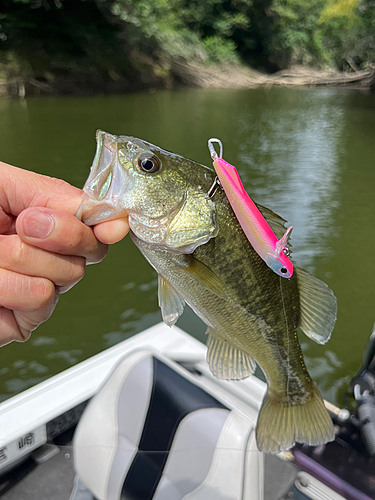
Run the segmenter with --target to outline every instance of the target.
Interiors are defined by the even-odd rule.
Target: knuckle
[[[19,328],[17,332],[16,331],[12,339],[12,340],[18,342],[26,342],[30,337],[32,332],[29,330],[25,328],[19,326]]]
[[[67,244],[70,248],[75,249],[79,251],[82,246],[84,246],[84,238],[83,231],[81,227],[75,224],[69,234],[69,238],[67,242]]]
[[[20,313],[15,312],[3,307],[0,307],[0,347],[14,341],[19,342],[23,342],[27,341],[31,334],[32,329],[27,322],[20,321],[18,316]]]
[[[57,189],[60,190],[60,189],[63,191],[67,189],[71,188],[70,184],[63,180],[58,178],[50,177],[46,176],[50,182],[51,180],[52,182]]]
[[[85,259],[82,257],[75,257],[73,260],[71,265],[69,271],[66,281],[70,284],[74,284],[81,280],[84,276],[85,273],[86,263]]]
[[[92,228],[85,225],[75,218],[70,219],[61,220],[61,229],[58,235],[56,243],[58,246],[58,252],[70,256],[77,256],[86,258],[89,263],[99,262],[104,259],[107,252],[107,245],[104,244],[97,239]]]
[[[82,256],[87,254],[91,252],[95,244],[93,236],[91,234],[91,229],[84,225],[76,219],[75,219],[72,224],[71,220],[66,226],[66,238],[64,238],[64,250],[67,255],[73,255]]]
[[[106,256],[108,252],[108,246],[103,244],[100,244],[98,247],[96,252],[92,254],[93,255],[89,258],[88,263],[93,264],[101,262]]]
[[[86,265],[86,262],[84,258],[79,258],[81,261],[81,263],[77,265],[71,267],[70,273],[65,275],[64,280],[56,287],[59,294],[65,293],[73,287],[84,277]]]
[[[26,256],[25,254],[26,250],[26,246],[18,236],[14,235],[8,237],[6,246],[3,249],[3,258],[6,262],[6,266],[11,269],[18,267],[20,263],[24,262]]]
[[[54,302],[55,295],[56,291],[55,286],[51,281],[45,278],[33,278],[30,283],[30,293],[32,296],[34,304],[35,302],[36,309],[40,309],[45,308]]]
[[[8,271],[4,269],[0,269],[0,297],[4,298],[5,297],[12,296],[15,292],[19,295],[18,285],[19,279],[18,281],[18,276],[13,277]]]

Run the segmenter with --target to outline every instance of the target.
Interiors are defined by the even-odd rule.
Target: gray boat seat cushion
[[[98,500],[236,500],[245,499],[244,493],[249,482],[251,488],[262,489],[262,455],[257,451],[252,423],[235,411],[226,406],[191,377],[189,373],[177,365],[149,351],[137,350],[123,358],[86,409],[76,430],[74,440],[74,462],[78,477]]]

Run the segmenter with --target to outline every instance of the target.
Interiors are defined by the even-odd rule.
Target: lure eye
[[[280,272],[283,274],[287,274],[288,272],[287,268],[283,267],[280,269]]]
[[[156,173],[160,168],[160,162],[156,156],[152,156],[148,155],[141,155],[138,160],[138,165],[141,171],[145,172],[146,173]]]

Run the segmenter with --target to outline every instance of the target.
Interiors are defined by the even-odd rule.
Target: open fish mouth
[[[205,172],[201,174],[201,179],[196,187],[188,178],[190,163],[184,159],[137,138],[126,136],[115,136],[100,130],[96,133],[97,149],[90,173],[83,189],[84,195],[76,216],[87,225],[92,225],[122,217],[129,216],[129,225],[132,232],[142,240],[172,252],[191,253],[196,247],[205,243],[219,233],[215,204],[207,195],[206,190],[201,187]]]
[[[131,162],[131,160],[139,146],[134,141],[140,141],[131,137],[121,136],[121,144],[118,140],[118,137],[100,130],[96,132],[97,147],[96,152],[89,176],[83,188],[84,194],[76,215],[85,224],[90,225],[127,215],[126,211],[126,207],[119,207],[119,200],[125,199],[126,193],[129,188],[131,178],[124,167]]]

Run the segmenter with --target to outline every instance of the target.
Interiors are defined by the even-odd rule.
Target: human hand
[[[28,339],[32,331],[49,318],[55,308],[60,294],[66,292],[83,277],[86,264],[101,262],[107,252],[107,244],[114,243],[124,237],[130,228],[125,218],[99,224],[91,228],[83,224],[74,216],[81,201],[82,191],[61,180],[47,177],[11,166],[0,162],[0,346],[13,341],[24,341]]]

